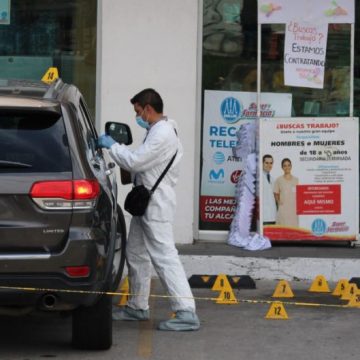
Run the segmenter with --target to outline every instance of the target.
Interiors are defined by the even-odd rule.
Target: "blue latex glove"
[[[105,148],[110,149],[110,148],[115,142],[115,141],[111,136],[103,134],[99,137],[97,142],[97,146],[101,148]]]

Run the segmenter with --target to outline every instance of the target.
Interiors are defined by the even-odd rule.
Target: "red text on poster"
[[[218,222],[231,223],[233,217],[236,209],[236,202],[234,197],[219,196],[200,196],[200,215],[202,221],[211,222]]]
[[[297,214],[300,215],[329,214],[341,214],[341,187],[339,184],[329,185],[316,184],[312,185],[297,185],[296,192]]]

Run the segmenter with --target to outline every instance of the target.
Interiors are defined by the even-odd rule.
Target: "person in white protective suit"
[[[147,132],[144,142],[135,150],[130,150],[127,146],[116,143],[110,136],[104,135],[100,136],[98,140],[99,146],[108,148],[113,159],[121,168],[131,172],[134,179],[135,185],[143,185],[150,190],[177,151],[174,162],[152,195],[144,216],[134,216],[131,221],[126,252],[129,271],[129,277],[130,293],[135,295],[130,297],[126,307],[113,311],[113,320],[148,320],[150,316],[148,299],[150,294],[151,268],[152,263],[158,275],[170,298],[171,307],[176,316],[168,320],[160,322],[158,329],[179,331],[198,330],[201,325],[195,311],[195,302],[174,242],[172,226],[176,204],[176,197],[174,189],[178,179],[179,171],[179,163],[183,153],[183,149],[172,120],[167,119],[163,114],[163,103],[159,94],[154,89],[145,89],[136,95],[130,100],[134,107],[137,123],[142,127],[146,128]]]

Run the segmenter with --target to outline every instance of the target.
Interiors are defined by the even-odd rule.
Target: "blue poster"
[[[0,25],[9,25],[10,23],[10,12],[11,0],[0,0]]]

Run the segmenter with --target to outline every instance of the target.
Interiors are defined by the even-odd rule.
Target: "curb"
[[[298,257],[280,258],[272,258],[250,257],[195,255],[179,255],[188,278],[193,275],[203,274],[216,275],[221,273],[231,275],[247,275],[256,280],[311,280],[320,274],[324,275],[327,280],[335,282],[342,278],[351,278],[360,276],[360,259],[328,258],[302,258]]]

